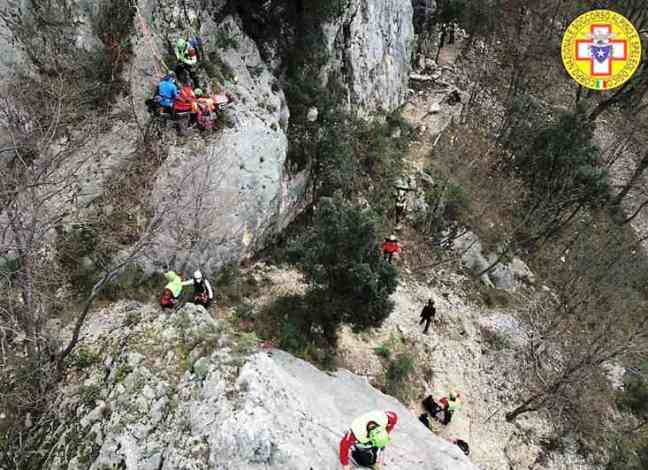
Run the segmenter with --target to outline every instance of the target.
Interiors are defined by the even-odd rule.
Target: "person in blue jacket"
[[[175,100],[179,93],[177,85],[175,81],[176,77],[175,73],[171,71],[163,78],[158,87],[158,91],[160,99],[159,103],[161,107],[165,109],[167,112],[172,113]]]

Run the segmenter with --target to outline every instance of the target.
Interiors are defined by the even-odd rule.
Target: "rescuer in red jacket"
[[[390,237],[385,239],[383,246],[383,251],[384,259],[388,261],[391,265],[393,254],[401,252],[401,247],[395,235],[391,235]]]
[[[382,454],[390,439],[389,435],[396,425],[398,418],[395,412],[378,410],[364,414],[353,421],[350,428],[340,442],[340,462],[345,470],[351,469],[350,460],[361,467],[370,467],[378,470],[382,469]]]

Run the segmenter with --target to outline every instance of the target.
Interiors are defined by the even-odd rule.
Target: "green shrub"
[[[648,418],[648,380],[647,380],[641,376],[634,376],[634,375],[625,380],[624,387],[617,400],[618,406],[623,410],[628,411],[640,418]]]
[[[374,349],[374,352],[380,357],[384,359],[388,360],[391,358],[392,352],[388,345],[384,344]]]
[[[0,468],[23,469],[42,469],[43,455],[37,452],[37,449],[49,448],[56,442],[45,442],[52,435],[50,426],[38,426],[42,423],[60,425],[58,411],[52,405],[59,395],[59,381],[50,367],[45,364],[40,364],[32,358],[10,355],[5,356],[0,373],[0,394],[1,400],[0,411],[3,415],[0,421]],[[33,424],[30,428],[25,427],[28,413]]]
[[[408,381],[415,368],[414,361],[414,357],[408,353],[404,352],[398,354],[394,360],[390,361],[386,374],[385,381],[385,393],[389,394],[398,398],[403,402],[407,402],[410,398],[410,387]]]
[[[349,323],[357,330],[380,326],[394,308],[390,296],[397,288],[397,273],[394,267],[383,260],[373,219],[370,213],[357,209],[337,196],[333,198],[322,198],[315,212],[313,223],[309,230],[293,241],[288,250],[288,259],[303,271],[309,287],[303,301],[308,306],[301,320],[304,326],[303,331],[309,339],[315,335],[322,335],[332,341],[339,323]]]
[[[255,314],[254,307],[255,306],[247,302],[242,303],[234,307],[234,315],[236,320],[241,321],[250,321],[254,320]]]
[[[216,276],[215,281],[216,292],[220,299],[229,305],[239,305],[244,302],[244,299],[253,297],[258,294],[260,287],[253,275],[243,275],[238,265],[230,265],[226,267]]]
[[[100,356],[92,351],[82,346],[73,353],[70,363],[74,368],[83,369],[91,365],[100,361]]]
[[[335,341],[335,331],[325,331],[320,327],[313,324],[312,317],[313,313],[308,300],[302,296],[292,295],[277,298],[275,301],[263,308],[256,318],[255,329],[260,337],[271,340],[278,348],[285,350],[324,369],[333,369],[335,365],[335,350],[330,343]]]
[[[142,316],[141,312],[137,311],[132,311],[128,312],[124,321],[124,325],[128,327],[131,327],[136,325],[141,321],[142,317]]]
[[[86,386],[82,386],[79,391],[80,398],[83,404],[89,407],[94,407],[97,400],[101,398],[101,387],[98,385],[88,385]]]
[[[639,439],[632,439],[627,436],[618,436],[613,441],[608,452],[609,454],[609,461],[604,470],[645,470],[648,466],[648,442],[645,438],[643,442]]]
[[[128,364],[122,364],[117,370],[115,374],[115,382],[118,383],[124,380],[133,370]]]
[[[468,32],[470,36],[483,36],[491,34],[498,22],[497,12],[503,8],[498,0],[442,0],[438,2],[438,7],[434,13],[436,22],[449,24],[456,23]]]
[[[446,199],[445,216],[451,220],[461,221],[463,214],[470,208],[470,200],[465,190],[459,185],[449,181],[445,195]]]
[[[531,143],[531,149],[517,155],[516,171],[529,181],[531,191],[538,198],[549,198],[554,199],[557,195],[562,196],[564,191],[571,195],[594,205],[608,194],[607,177],[606,171],[598,166],[600,151],[592,142],[593,128],[587,122],[584,110],[571,113],[563,113],[557,122],[540,131]]]
[[[234,342],[233,351],[237,353],[246,355],[251,353],[256,350],[258,345],[259,339],[255,333],[242,333],[237,336]]]
[[[216,32],[215,37],[215,46],[221,49],[237,49],[239,46],[239,37],[232,31],[228,29],[222,28]]]
[[[599,164],[600,150],[592,141],[593,131],[584,108],[578,107],[575,112],[560,112],[556,121],[542,120],[537,116],[530,118],[538,123],[531,126],[528,108],[512,106],[509,133],[501,139],[511,152],[503,159],[510,170],[525,181],[528,189],[526,204],[517,208],[518,223],[521,227],[515,237],[526,249],[532,249],[535,242],[555,236],[574,219],[575,214],[583,208],[595,208],[603,206],[609,198],[608,174],[606,168]],[[523,103],[535,103],[534,99],[522,96],[515,99]]]
[[[142,302],[149,302],[160,295],[166,282],[162,273],[147,274],[141,267],[132,265],[129,266],[114,279],[105,285],[100,293],[99,298],[105,300],[115,301],[123,299],[127,299]]]

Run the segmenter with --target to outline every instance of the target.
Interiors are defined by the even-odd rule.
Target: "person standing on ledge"
[[[428,334],[428,330],[431,322],[434,318],[436,313],[434,302],[432,298],[430,298],[425,306],[424,306],[420,315],[420,319],[419,326],[425,322],[425,326],[422,334]]]

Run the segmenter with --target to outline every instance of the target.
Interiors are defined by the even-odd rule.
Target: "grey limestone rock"
[[[110,181],[129,167],[134,159],[146,158],[140,147],[141,134],[149,119],[144,102],[150,96],[164,70],[157,58],[167,53],[167,42],[187,32],[187,23],[201,24],[199,33],[206,41],[219,77],[237,98],[224,123],[214,134],[178,138],[172,129],[162,129],[160,136],[160,166],[155,173],[147,176],[153,187],[152,194],[145,194],[147,206],[165,213],[164,229],[155,239],[156,246],[149,254],[146,267],[150,271],[172,264],[200,266],[208,272],[250,256],[287,225],[307,205],[308,172],[294,174],[288,171],[286,130],[290,113],[280,82],[263,59],[255,42],[246,34],[240,18],[223,14],[224,0],[200,1],[202,10],[180,0],[137,0],[138,14],[131,39],[133,54],[122,78],[128,85],[128,93],[118,94],[110,113],[100,116],[88,116],[88,124],[101,117],[102,125],[93,130],[92,138],[78,147],[71,165],[78,169],[80,194],[77,203],[83,209],[106,203],[106,213],[113,213],[116,207],[112,201],[102,202]],[[413,41],[412,8],[410,0],[351,0],[339,18],[324,27],[325,42],[330,58],[321,74],[326,77],[340,76],[348,92],[348,104],[361,115],[393,110],[402,103],[406,95]],[[74,0],[73,11],[78,24],[77,47],[91,47],[99,43],[90,26],[88,14],[100,8],[101,2]],[[0,48],[3,52],[1,71],[25,60],[20,44],[12,44],[10,32],[0,24]],[[83,135],[88,129],[70,129],[70,135]],[[225,44],[221,39],[225,36],[236,39]],[[201,243],[195,243],[195,233],[200,233]],[[308,118],[316,118],[316,112],[310,112]],[[199,209],[195,203],[199,200],[203,202]]]
[[[207,358],[203,357],[198,359],[193,366],[194,372],[199,379],[204,379],[207,375],[209,371],[209,362]]]
[[[181,359],[147,371],[140,366],[125,378],[110,381],[124,380],[115,384],[105,403],[112,411],[99,420],[95,419],[96,410],[84,409],[79,421],[89,430],[92,422],[93,439],[86,441],[80,433],[73,451],[62,449],[54,452],[53,460],[60,463],[59,468],[72,468],[80,462],[89,462],[83,468],[95,470],[117,466],[130,470],[150,469],[295,470],[327,470],[339,468],[338,443],[355,416],[374,409],[392,410],[398,414],[399,420],[386,454],[386,466],[416,470],[471,470],[476,469],[456,447],[432,433],[401,403],[373,388],[366,379],[344,370],[326,373],[282,351],[256,352],[242,356],[225,350],[217,350],[197,361],[194,370],[202,367],[201,380],[186,370],[187,364]],[[206,336],[190,338],[189,343],[212,344],[214,332],[207,333],[204,326],[212,321],[204,309],[188,305],[166,316],[142,315],[143,320],[132,330],[122,325],[114,329],[106,328],[97,341],[126,349],[140,349],[148,362],[167,348],[182,352],[186,344],[183,339],[165,340],[157,334],[172,324],[183,323],[185,332],[201,332]],[[118,369],[128,364],[128,354],[110,350]],[[73,428],[80,418],[71,415],[66,423]],[[70,390],[70,400],[76,395]],[[159,391],[164,394],[156,400]]]
[[[513,291],[521,287],[535,284],[535,276],[528,266],[518,257],[514,257],[509,263],[501,263],[497,265],[489,272],[481,275],[481,280],[486,286],[504,290]],[[468,231],[459,237],[453,240],[453,249],[461,256],[462,262],[466,268],[474,274],[478,274],[490,267],[493,262],[497,259],[497,255],[493,253],[486,255],[483,252],[482,245],[478,237],[475,233]]]
[[[325,78],[336,76],[340,78],[348,93],[348,105],[360,114],[366,114],[378,111],[391,111],[401,105],[406,97],[411,63],[412,50],[414,43],[413,12],[411,0],[350,0],[342,17],[324,27],[327,48],[332,58],[322,72]]]
[[[255,43],[242,31],[234,17],[228,17],[218,25],[211,25],[206,36],[215,35],[224,30],[237,38],[237,47],[217,50],[218,57],[238,79],[229,86],[237,99],[230,113],[234,125],[220,130],[213,135],[170,146],[167,159],[157,176],[153,197],[158,206],[164,205],[168,194],[179,194],[174,204],[177,211],[176,223],[171,225],[157,238],[159,262],[175,258],[207,270],[214,270],[227,263],[239,261],[263,246],[267,239],[285,226],[300,211],[306,182],[305,175],[290,176],[285,169],[288,142],[280,120],[284,119],[285,98],[275,79],[261,58]],[[199,231],[202,242],[197,246],[185,235],[193,229]],[[196,200],[204,201],[201,208],[195,209]]]

